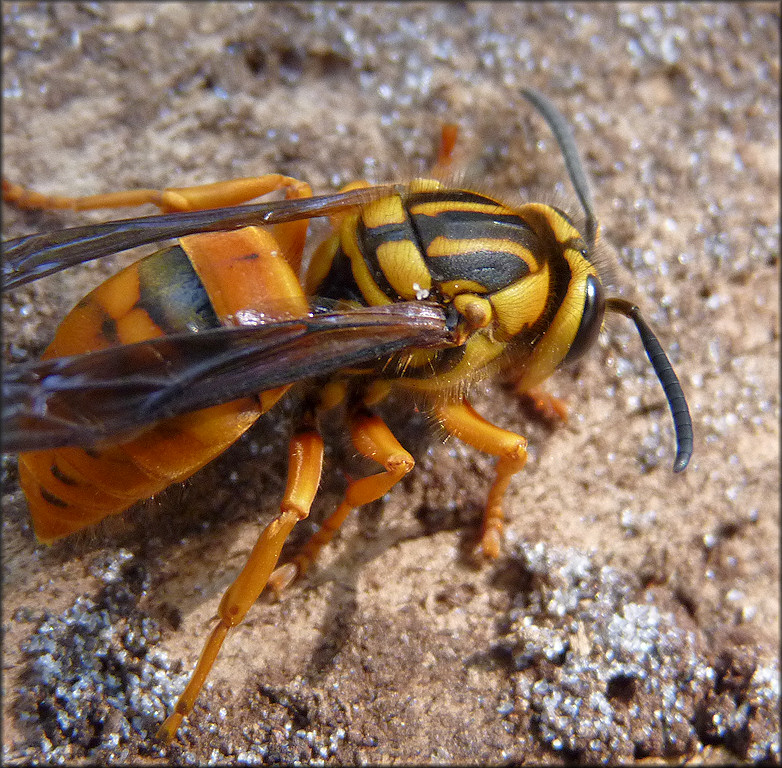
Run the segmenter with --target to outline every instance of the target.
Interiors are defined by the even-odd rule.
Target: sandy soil
[[[3,8],[3,174],[43,191],[85,194],[141,186],[185,185],[277,170],[304,179],[322,193],[358,177],[376,182],[409,178],[430,166],[442,121],[457,121],[473,185],[509,199],[554,201],[576,210],[554,142],[518,91],[528,85],[547,93],[572,123],[593,184],[614,290],[637,301],[676,364],[695,421],[695,454],[685,474],[672,475],[673,437],[664,399],[632,327],[615,317],[586,361],[551,378],[549,390],[569,402],[570,422],[555,428],[534,417],[498,385],[479,387],[473,403],[487,417],[530,438],[530,461],[507,492],[509,520],[504,552],[496,562],[474,569],[468,556],[492,474],[492,460],[452,440],[442,445],[421,414],[392,408],[388,422],[417,459],[417,469],[381,502],[355,514],[309,576],[277,603],[263,599],[229,640],[178,743],[164,750],[149,737],[191,670],[221,596],[280,499],[285,476],[286,409],[271,412],[238,444],[191,480],[88,533],[48,548],[35,544],[12,456],[3,461],[3,709],[5,761],[176,762],[278,761],[468,763],[660,760],[779,760],[779,6],[775,4],[70,4],[5,4]],[[3,297],[5,361],[32,359],[44,349],[58,322],[78,299],[131,257],[122,256],[59,274]],[[337,421],[327,427],[331,447],[314,520],[321,520],[339,499],[346,472],[362,472]],[[103,219],[112,215],[22,213],[4,206],[4,238]]]

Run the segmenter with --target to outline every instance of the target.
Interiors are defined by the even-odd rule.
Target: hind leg
[[[4,179],[2,185],[3,201],[23,209],[67,209],[76,211],[140,206],[146,204],[156,205],[162,212],[192,211],[238,205],[280,189],[287,189],[289,198],[310,197],[312,193],[308,184],[280,174],[268,174],[256,177],[249,177],[195,186],[178,188],[129,190],[86,196],[50,195],[42,194]]]
[[[163,213],[186,212],[239,205],[278,190],[285,189],[287,199],[295,199],[312,197],[311,185],[288,176],[277,174],[267,174],[262,176],[242,178],[195,186],[178,188],[129,190],[89,196],[45,195],[4,179],[2,181],[2,195],[5,202],[23,209],[49,209],[86,210],[134,207],[146,204],[156,205]],[[270,228],[294,270],[298,273],[307,233],[308,220],[301,220],[276,225]]]
[[[276,564],[285,541],[297,522],[307,517],[319,483],[323,456],[323,442],[317,431],[312,427],[298,433],[291,439],[289,454],[289,470],[287,486],[278,516],[263,529],[244,567],[222,598],[218,610],[219,621],[206,642],[196,667],[188,684],[176,703],[175,710],[159,728],[158,737],[168,742],[172,740],[183,719],[190,713],[229,631],[241,622],[264,588]]]

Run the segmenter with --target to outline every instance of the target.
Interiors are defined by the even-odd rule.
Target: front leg
[[[521,436],[492,424],[479,415],[464,397],[454,402],[443,403],[439,402],[434,403],[434,411],[446,431],[479,450],[498,457],[495,479],[490,489],[484,515],[482,535],[475,552],[495,559],[499,555],[503,528],[503,518],[502,501],[512,476],[523,468],[527,457],[527,440]]]

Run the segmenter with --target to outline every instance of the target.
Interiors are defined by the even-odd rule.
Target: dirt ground
[[[569,403],[568,424],[550,426],[498,385],[478,386],[472,401],[485,417],[530,438],[530,461],[506,494],[507,533],[501,558],[476,569],[469,558],[492,475],[493,460],[452,440],[444,443],[406,403],[384,411],[397,436],[416,456],[417,469],[379,502],[354,514],[311,572],[278,602],[263,598],[229,639],[178,741],[165,749],[151,738],[192,669],[221,597],[283,493],[288,420],[285,405],[267,415],[236,445],[195,477],[91,531],[49,547],[36,544],[11,455],[3,461],[3,752],[5,763],[62,762],[584,763],[650,760],[779,762],[779,4],[721,4],[3,3],[3,175],[42,191],[86,194],[125,188],[178,186],[276,171],[307,180],[320,193],[360,177],[374,182],[408,179],[430,167],[442,121],[458,122],[468,183],[512,201],[539,200],[578,210],[552,137],[519,91],[530,86],[546,93],[570,120],[592,181],[612,290],[638,302],[679,372],[695,424],[695,451],[687,472],[674,476],[672,426],[662,393],[630,323],[614,317],[585,361],[552,377],[547,389]],[[5,363],[37,357],[72,304],[136,254],[75,268],[3,297]],[[326,425],[329,448],[315,523],[337,504],[348,474],[369,471],[358,463],[338,420]],[[25,213],[3,206],[4,238],[131,214]]]

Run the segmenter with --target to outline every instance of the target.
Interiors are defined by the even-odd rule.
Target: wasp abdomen
[[[112,514],[122,512],[137,501],[158,493],[172,483],[186,479],[233,443],[257,418],[261,408],[255,398],[246,398],[162,421],[134,438],[106,449],[89,450],[73,447],[23,453],[19,458],[20,483],[28,499],[37,537],[44,541],[52,541],[91,525]],[[88,295],[65,317],[44,357],[73,355],[187,330],[195,332],[220,325],[206,289],[181,246],[175,246],[157,252],[119,272]]]

